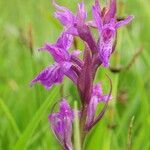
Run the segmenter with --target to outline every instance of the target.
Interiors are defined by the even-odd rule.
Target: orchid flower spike
[[[98,69],[102,65],[105,67],[109,67],[109,60],[111,55],[114,51],[117,40],[117,29],[131,22],[134,17],[130,15],[123,20],[117,22],[116,11],[116,0],[110,0],[109,6],[102,9],[99,0],[95,0],[95,3],[92,7],[93,19],[87,22],[87,14],[83,1],[77,5],[77,10],[76,14],[72,13],[69,9],[63,6],[60,6],[53,0],[53,4],[56,8],[55,17],[60,21],[64,28],[62,32],[56,42],[52,44],[51,43],[47,43],[41,48],[38,50],[48,52],[53,58],[54,64],[48,66],[42,71],[31,81],[31,85],[40,82],[46,89],[50,89],[54,85],[62,83],[65,76],[72,80],[74,84],[77,88],[81,103],[79,110],[80,126],[82,144],[89,130],[94,127],[95,124],[100,121],[106,112],[109,100],[112,99],[111,92],[112,94],[112,84],[111,80],[108,76],[110,83],[110,89],[109,94],[103,94],[102,87],[102,83],[93,83]],[[74,115],[73,111],[66,100],[62,99],[60,103],[60,110],[56,113],[51,113],[49,117],[51,128],[53,132],[57,139],[65,150],[72,150],[73,148],[71,138],[72,140],[72,124],[74,119]],[[78,37],[83,43],[85,47],[82,54],[81,51],[77,50],[70,51],[74,42],[74,37]],[[99,103],[104,103],[104,107],[96,117],[96,110]],[[90,28],[93,27],[98,31],[98,38],[93,37],[93,30]],[[79,57],[80,53],[81,53],[83,57]]]

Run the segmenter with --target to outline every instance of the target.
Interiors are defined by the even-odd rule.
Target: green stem
[[[81,150],[81,146],[80,135],[79,122],[78,109],[77,105],[77,101],[74,102],[75,113],[75,117],[74,130],[74,144],[75,150]]]

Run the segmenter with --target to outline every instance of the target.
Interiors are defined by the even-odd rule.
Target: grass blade
[[[16,123],[16,122],[10,112],[8,108],[5,104],[3,100],[0,98],[0,107],[4,112],[6,116],[10,122],[10,123],[12,126],[18,138],[20,135],[20,131]]]
[[[49,97],[45,100],[41,106],[37,111],[32,119],[23,133],[20,137],[16,144],[14,148],[14,150],[20,150],[25,149],[28,139],[31,137],[34,132],[34,131],[38,125],[41,119],[44,115],[47,110],[50,106],[51,105],[52,105],[53,100],[56,96],[58,94],[58,90],[55,89],[57,88],[53,88],[50,93]]]
[[[128,131],[128,135],[127,146],[127,150],[131,150],[132,142],[132,129],[133,131],[132,127],[133,129],[134,116],[133,116],[130,123]]]

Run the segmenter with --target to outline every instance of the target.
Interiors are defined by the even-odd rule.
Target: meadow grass
[[[79,101],[76,90],[72,83],[66,78],[63,87],[64,85],[64,92],[60,93],[60,87],[53,87],[51,91],[45,90],[42,86],[38,84],[31,88],[30,88],[29,84],[36,74],[53,61],[51,57],[46,53],[41,53],[37,52],[37,48],[41,47],[46,42],[54,42],[62,30],[62,26],[60,24],[53,16],[54,8],[49,0],[10,0],[0,0],[0,8],[1,12],[0,17],[0,99],[0,150],[20,150],[24,149],[33,150],[57,150],[61,149],[50,129],[48,120],[48,116],[51,110],[52,105],[61,98],[62,94],[65,96],[69,95],[68,99],[74,108],[74,104],[73,100]],[[89,134],[86,140],[84,147],[87,150],[131,150],[150,150],[150,144],[150,81],[150,11],[149,7],[150,3],[149,0],[118,0],[118,15],[123,16],[130,14],[136,15],[133,23],[119,30],[118,35],[118,40],[116,52],[112,55],[111,66],[115,67],[119,65],[126,66],[130,61],[136,52],[141,48],[143,49],[130,68],[119,73],[113,73],[105,69],[99,69],[99,73],[97,75],[96,81],[103,81],[105,89],[107,93],[109,84],[105,76],[105,72],[112,78],[113,86],[113,99],[110,103],[106,114],[103,118]],[[78,0],[57,0],[62,4],[69,7],[71,10],[75,11]],[[91,13],[89,8],[94,0],[92,1],[85,0],[87,10]],[[75,127],[78,128],[77,121],[76,121]],[[76,138],[77,143],[81,143]],[[79,137],[77,133],[75,137]],[[76,144],[76,148],[80,145]]]

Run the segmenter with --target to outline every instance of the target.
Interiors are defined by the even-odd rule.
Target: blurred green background
[[[62,26],[60,24],[53,16],[55,10],[50,0],[0,0],[0,80],[0,150],[12,150],[14,147],[19,150],[23,149],[40,150],[55,150],[60,149],[60,147],[51,131],[49,127],[48,118],[52,105],[61,98],[62,92],[59,92],[61,86],[55,87],[50,91],[45,90],[42,86],[38,84],[32,88],[30,88],[29,83],[34,77],[38,73],[46,66],[53,62],[52,58],[46,53],[38,53],[36,49],[40,47],[46,42],[54,42],[62,30]],[[96,81],[101,81],[104,83],[105,91],[108,91],[108,84],[105,75],[106,72],[112,79],[113,83],[113,92],[112,94],[114,98],[110,103],[106,114],[102,121],[96,125],[95,129],[91,131],[86,141],[85,148],[87,150],[127,150],[130,145],[133,150],[150,150],[150,95],[150,44],[150,0],[118,0],[118,15],[121,17],[131,14],[135,15],[134,21],[126,27],[119,29],[117,47],[116,51],[112,57],[112,61],[111,66],[115,67],[119,65],[126,66],[138,51],[143,47],[143,50],[136,59],[129,69],[118,73],[113,73],[105,69],[99,69]],[[64,96],[73,95],[68,98],[73,107],[72,100],[78,100],[76,94],[76,90],[71,81],[65,78],[64,87]],[[58,0],[57,2],[68,7],[75,12],[78,0]],[[86,8],[91,15],[90,8],[94,0],[85,0]]]

